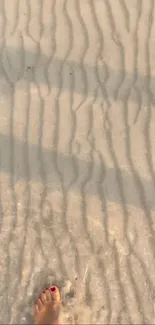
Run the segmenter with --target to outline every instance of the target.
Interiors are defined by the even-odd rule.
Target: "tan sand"
[[[2,0],[0,6],[0,155],[0,225],[1,229],[0,244],[0,323],[32,323],[33,315],[32,310],[34,301],[39,293],[45,286],[56,284],[61,290],[63,301],[62,319],[66,322],[84,324],[129,324],[155,323],[155,97],[155,0],[149,0],[19,0]]]

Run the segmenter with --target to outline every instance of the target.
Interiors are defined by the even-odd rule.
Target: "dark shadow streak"
[[[42,148],[42,155],[44,156],[44,160],[50,165],[51,162],[51,171],[47,175],[47,186],[52,188],[50,189],[54,191],[60,189],[59,185],[52,176],[52,172],[53,173],[51,160],[59,159],[61,162],[61,166],[64,166],[64,170],[60,170],[63,175],[63,172],[70,174],[70,167],[73,162],[73,157],[77,166],[81,165],[80,169],[82,174],[82,170],[89,170],[91,166],[92,162],[88,161],[81,160],[76,156],[70,155],[66,155],[62,153]],[[1,162],[1,172],[10,173],[14,172],[14,182],[17,182],[22,179],[28,181],[30,180],[27,173],[26,166],[21,163],[21,159],[14,161],[14,168],[12,172],[10,169],[10,155],[9,151],[10,145],[10,137],[1,133],[0,138],[0,155],[3,156],[3,160]],[[104,189],[104,199],[121,204],[122,204],[119,193],[116,189],[116,179],[115,170],[107,167],[103,185]],[[136,207],[141,208],[141,203],[138,199],[139,195],[136,195],[136,190],[132,175],[123,169],[119,169],[123,185],[128,188],[128,194],[126,198],[126,203],[132,205]],[[29,157],[31,161],[31,180],[40,181],[40,169],[36,165],[36,158],[38,155],[39,150],[39,146],[31,144],[29,144],[28,149]],[[144,187],[146,192],[148,193],[147,197],[149,198],[146,203],[148,209],[155,210],[155,203],[152,182],[154,182],[141,177],[141,183]],[[25,143],[20,141],[14,137],[14,147],[16,147],[16,156],[19,157],[24,155]],[[86,191],[88,195],[92,195],[99,196],[98,192],[96,189],[96,184],[95,180],[91,183],[91,187],[87,187]],[[75,192],[79,190],[79,184],[75,182],[73,187]],[[68,185],[65,180],[67,178],[64,178],[64,191]],[[33,165],[33,159],[35,163]]]
[[[9,95],[9,89],[10,85],[15,86],[22,80],[29,81],[36,83],[41,86],[46,84],[50,88],[54,87],[59,88],[59,80],[58,76],[60,71],[60,67],[63,63],[63,69],[70,71],[68,77],[68,78],[72,78],[72,73],[76,79],[76,74],[79,74],[80,70],[83,74],[83,70],[87,76],[87,80],[89,80],[89,86],[87,89],[88,96],[93,96],[95,90],[98,86],[102,88],[102,83],[98,84],[99,82],[96,76],[94,66],[90,66],[86,64],[76,62],[72,60],[67,60],[64,62],[58,59],[52,59],[50,63],[50,58],[41,53],[39,63],[36,59],[38,53],[25,52],[23,47],[23,50],[15,50],[9,47],[6,47],[3,56],[3,61],[9,62],[9,70],[4,67],[0,71],[0,93],[5,95]],[[134,74],[125,71],[124,81],[125,88],[126,90],[124,95],[122,91],[120,95],[119,93],[119,100],[123,100],[127,97],[130,97],[131,102],[132,100],[137,102],[138,98],[131,94],[131,88],[138,87],[140,92],[147,93],[148,89],[148,76],[138,75],[136,83],[131,85],[131,80],[134,80]],[[114,100],[118,99],[117,97],[118,89],[118,81],[122,79],[122,75],[124,71],[115,71],[105,63],[102,66],[98,67],[98,73],[100,76],[100,80],[104,80],[105,74],[105,67],[108,71],[108,84],[107,88],[108,94],[109,99]],[[84,95],[86,85],[84,79],[83,82],[74,82],[74,92],[79,94]],[[149,80],[150,80],[151,93],[153,94],[155,89],[155,78],[150,76]],[[63,90],[67,90],[70,91],[70,84],[67,79],[63,81]],[[23,68],[23,62],[22,58],[25,54],[25,65]],[[18,67],[15,63],[14,58],[17,57]],[[116,80],[116,89],[114,89],[114,80]],[[104,100],[102,92],[99,94]],[[45,71],[48,76],[48,78],[45,78]],[[154,103],[154,99],[152,95],[152,104]],[[146,102],[144,105],[148,103]]]

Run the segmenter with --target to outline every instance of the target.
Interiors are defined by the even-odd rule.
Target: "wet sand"
[[[44,287],[55,284],[60,288],[63,302],[62,318],[64,322],[83,324],[144,324],[155,323],[155,150],[154,132],[155,128],[155,19],[155,0],[135,0],[43,0],[2,0],[0,6],[0,202],[0,302],[1,308],[0,323],[25,324],[32,323],[33,316],[32,307],[37,296]]]

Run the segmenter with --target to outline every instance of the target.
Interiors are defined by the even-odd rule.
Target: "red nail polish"
[[[49,289],[53,292],[57,291],[56,290],[56,287],[54,286]]]

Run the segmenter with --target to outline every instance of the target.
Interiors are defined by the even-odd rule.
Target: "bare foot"
[[[44,324],[51,325],[59,324],[60,301],[60,295],[59,291],[57,287],[53,287],[49,289],[47,289],[42,293],[41,294],[37,301],[35,305],[35,324],[38,325],[46,325]]]

